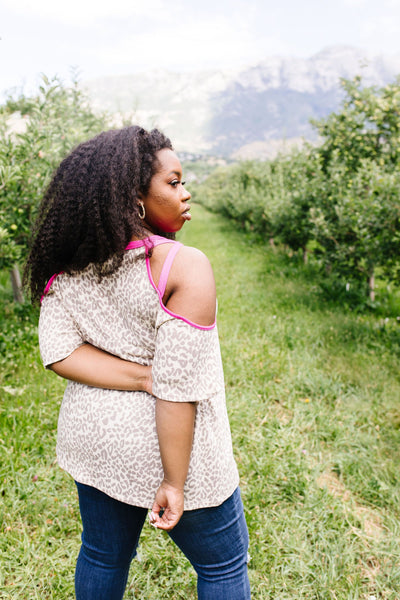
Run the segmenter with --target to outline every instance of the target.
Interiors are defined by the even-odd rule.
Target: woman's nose
[[[182,187],[183,191],[183,201],[186,201],[190,199],[191,197],[191,193],[184,187]]]

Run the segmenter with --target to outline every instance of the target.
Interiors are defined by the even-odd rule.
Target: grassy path
[[[186,230],[187,241],[203,249],[210,257],[216,274],[220,307],[219,326],[225,369],[227,392],[235,448],[242,476],[242,487],[251,535],[252,575],[254,595],[259,598],[339,598],[400,598],[399,528],[399,470],[400,330],[392,337],[380,329],[379,320],[343,313],[340,307],[323,306],[303,272],[287,266],[282,259],[249,242],[224,221],[199,211],[196,228]]]
[[[356,315],[330,304],[322,304],[313,285],[312,276],[236,233],[228,223],[196,206],[193,220],[180,235],[181,240],[204,250],[214,266],[219,298],[218,320],[225,371],[228,407],[251,541],[250,574],[254,599],[392,599],[400,598],[400,489],[398,477],[400,458],[400,328],[377,317]],[[79,541],[78,511],[73,483],[54,463],[55,427],[64,382],[42,370],[29,319],[22,330],[23,318],[6,305],[1,317],[9,341],[0,346],[6,357],[1,361],[0,464],[1,521],[0,556],[0,599],[73,599],[73,568]],[[165,536],[146,527],[141,538],[140,560],[133,563],[126,598],[161,599],[196,598],[193,571]]]

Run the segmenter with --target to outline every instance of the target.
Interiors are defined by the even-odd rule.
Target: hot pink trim
[[[213,324],[209,326],[202,326],[195,323],[167,309],[163,303],[161,294],[154,282],[151,271],[150,260],[148,256],[146,256],[146,263],[148,275],[151,284],[157,293],[159,297],[160,306],[166,313],[175,318],[179,319],[192,326],[198,329],[203,330],[211,330],[215,328],[216,324],[216,319]]]
[[[174,242],[174,240],[170,240],[161,236],[153,235],[146,238],[138,240],[133,240],[126,246],[125,250],[137,248],[144,246],[147,248],[154,247],[161,244]]]
[[[177,253],[182,246],[181,242],[175,242],[172,247],[169,251],[163,265],[158,284],[157,288],[158,288],[161,297],[165,296],[164,295],[169,274],[171,267]]]
[[[126,247],[125,250],[128,250],[136,248],[141,247],[144,245],[144,241],[142,240],[133,240],[135,241],[131,241]]]
[[[50,289],[53,282],[56,277],[60,274],[62,274],[62,272],[54,274],[52,277],[51,277],[46,285],[44,292],[40,299],[40,303],[42,303],[43,299]]]

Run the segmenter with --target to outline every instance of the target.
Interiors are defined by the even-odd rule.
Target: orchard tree
[[[224,192],[223,199],[230,208],[230,213],[242,226],[245,230],[253,232],[269,242],[273,246],[276,233],[275,226],[275,221],[278,208],[286,194],[283,185],[276,185],[284,179],[280,164],[271,162],[261,163],[246,161],[235,166],[233,171],[234,193],[230,184]]]
[[[303,261],[307,263],[308,257],[307,247],[314,234],[314,227],[310,215],[310,210],[319,200],[326,186],[326,178],[322,170],[320,156],[313,148],[308,147],[300,151],[296,151],[288,156],[276,159],[284,175],[281,185],[285,191],[285,198],[279,207],[275,219],[275,230],[281,241],[295,252],[301,250],[303,255]]]
[[[374,290],[376,269],[380,268],[388,278],[399,282],[400,258],[400,97],[400,79],[380,89],[373,87],[362,88],[361,80],[358,76],[352,81],[342,81],[346,96],[340,111],[331,114],[328,118],[315,123],[323,142],[318,149],[326,183],[310,212],[316,238],[321,250],[321,257],[326,267],[349,279],[367,281],[371,300],[375,298]]]
[[[106,122],[106,115],[95,115],[87,99],[78,86],[78,81],[74,80],[72,86],[66,86],[56,78],[51,80],[45,76],[36,96],[28,99],[23,95],[16,99],[10,97],[1,109],[0,118],[0,237],[1,241],[0,260],[0,268],[10,270],[13,284],[14,296],[17,300],[21,300],[18,264],[26,258],[31,228],[36,215],[39,202],[50,179],[57,165],[74,146],[104,129]],[[18,130],[13,132],[12,119],[18,116]]]
[[[279,160],[265,162],[245,161],[235,164],[223,169],[218,169],[209,176],[206,181],[198,186],[195,193],[195,198],[210,209],[219,212],[225,216],[236,221],[240,227],[246,231],[252,232],[263,239],[268,240],[273,247],[276,234],[276,222],[279,211],[282,212],[281,206],[287,203],[287,191],[285,187],[285,173],[286,165]]]
[[[340,111],[331,113],[327,118],[312,122],[323,140],[319,150],[325,168],[334,160],[337,160],[345,165],[350,178],[360,165],[363,159],[375,161],[387,171],[398,168],[400,160],[400,75],[395,82],[380,89],[373,87],[362,87],[362,80],[359,76],[351,80],[341,79],[341,85],[346,95]]]
[[[331,270],[340,274],[348,280],[359,280],[368,284],[370,300],[375,300],[375,280],[376,268],[380,267],[384,274],[390,279],[400,283],[400,171],[384,172],[374,161],[363,160],[353,178],[336,194],[334,203],[327,203],[324,207],[316,206],[311,209],[311,219],[315,228],[315,236],[321,247],[325,265]],[[339,184],[343,169],[343,165],[330,169],[331,180]]]

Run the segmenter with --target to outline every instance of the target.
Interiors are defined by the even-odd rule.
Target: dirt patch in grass
[[[368,537],[381,538],[385,531],[382,522],[382,518],[377,512],[370,508],[361,505],[357,502],[352,494],[339,479],[335,473],[326,471],[319,476],[317,480],[318,487],[326,488],[331,495],[342,500],[345,507],[350,510],[354,515],[362,524],[362,530]],[[356,527],[352,529],[356,532]]]

